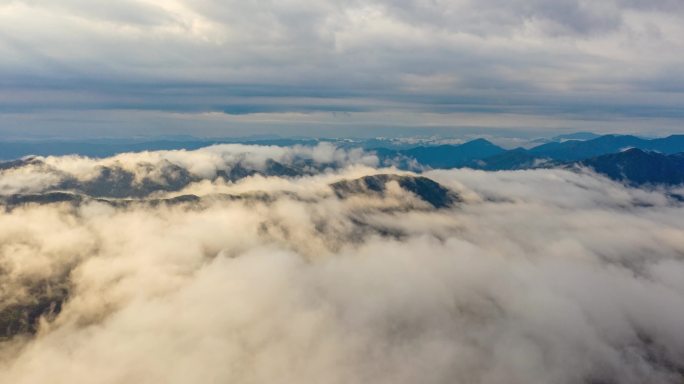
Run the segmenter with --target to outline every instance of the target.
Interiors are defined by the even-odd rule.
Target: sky
[[[0,136],[6,138],[32,138],[185,135],[214,137],[270,134],[336,137],[437,134],[457,136],[466,132],[540,136],[579,131],[634,133],[655,136],[684,132],[684,3],[680,0],[393,0],[250,1],[246,0],[0,0]]]

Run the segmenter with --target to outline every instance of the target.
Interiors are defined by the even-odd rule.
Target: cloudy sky
[[[273,133],[284,135],[342,136],[476,132],[524,132],[535,135],[582,130],[660,135],[681,132],[684,112],[684,3],[680,0],[335,0],[261,0],[0,0],[0,134],[6,137],[82,137],[181,134],[200,136],[228,136]]]

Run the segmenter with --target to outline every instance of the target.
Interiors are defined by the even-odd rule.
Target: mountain
[[[56,180],[47,192],[69,192],[70,194],[39,195],[34,198],[44,201],[64,199],[70,201],[80,194],[92,197],[112,198],[136,197],[141,198],[160,191],[167,192],[179,191],[190,184],[202,180],[197,176],[192,174],[186,169],[176,164],[165,160],[155,164],[149,163],[138,163],[136,169],[128,169],[116,164],[106,166],[101,165],[94,168],[92,177],[84,180],[56,169],[41,159],[28,157],[23,159],[6,162],[0,162],[0,176],[5,172],[13,170],[30,169],[39,170],[43,173],[52,177]],[[213,178],[234,182],[247,177],[256,175],[267,176],[294,177],[312,174],[327,168],[334,168],[335,164],[322,163],[318,164],[306,159],[293,159],[293,165],[287,165],[268,158],[263,166],[258,168],[242,162],[237,162],[225,170],[219,170]],[[31,195],[22,195],[20,199],[32,199]]]
[[[12,336],[20,334],[32,334],[38,331],[41,320],[47,321],[51,321],[61,312],[62,306],[68,297],[69,291],[69,285],[62,276],[57,276],[53,281],[45,281],[40,284],[35,284],[30,291],[31,295],[29,299],[22,302],[18,302],[2,303],[6,305],[0,307],[0,342],[10,339]]]
[[[454,168],[467,166],[477,160],[482,159],[505,152],[503,148],[499,147],[484,139],[478,139],[459,145],[420,146],[404,150],[394,150],[386,148],[377,148],[373,150],[383,163],[405,169],[412,169],[415,162],[425,167],[434,168]]]
[[[434,168],[450,168],[466,166],[474,160],[481,159],[501,153],[505,151],[503,148],[499,147],[484,139],[478,139],[459,145],[444,145],[429,147],[417,147],[400,152],[422,164]]]
[[[602,136],[591,132],[586,132],[577,132],[568,134],[564,134],[553,137],[550,141],[563,142],[561,141],[576,140],[582,141],[591,140]]]
[[[435,208],[443,208],[453,206],[456,202],[460,201],[460,197],[453,192],[434,181],[428,178],[419,176],[406,176],[390,174],[381,174],[377,175],[367,176],[357,179],[339,181],[330,185],[338,198],[344,199],[354,195],[365,194],[384,196],[386,194],[389,182],[395,182],[403,189],[412,193]]]
[[[473,161],[470,167],[489,171],[506,170],[512,170],[536,168],[544,166],[549,166],[554,163],[554,162],[549,159],[534,155],[522,148],[518,148],[507,151],[479,160]]]
[[[574,139],[593,137],[591,133],[579,132],[575,134],[562,136],[567,140],[543,144],[531,149],[520,148],[505,150],[484,139],[478,139],[459,145],[420,146],[406,149],[383,147],[371,149],[380,160],[381,165],[420,172],[425,169],[452,168],[466,167],[490,171],[528,169],[543,167],[578,165],[590,166],[612,178],[630,180],[636,184],[653,183],[677,183],[677,156],[671,157],[666,155],[684,152],[684,135],[673,135],[665,138],[649,139],[626,135],[608,135],[586,140]],[[40,169],[56,178],[51,191],[62,191],[102,198],[144,197],[158,191],[178,191],[199,179],[177,164],[165,161],[156,164],[140,163],[136,169],[126,169],[116,164],[96,167],[94,176],[84,181],[53,168],[39,157],[26,157],[19,160],[0,162],[0,173],[18,168]],[[324,169],[337,167],[335,163],[323,164],[317,163],[310,159],[296,157],[286,164],[268,159],[263,166],[256,167],[240,161],[217,171],[215,178],[234,181],[254,175],[295,177],[312,174]],[[43,152],[73,150],[98,152],[105,148],[112,150],[123,144],[127,149],[145,149],[156,146],[189,147],[206,145],[210,142],[170,142],[124,143],[110,142],[94,143],[95,147],[84,149],[73,143],[44,148]],[[269,144],[292,144],[300,141],[280,139]],[[359,142],[355,141],[346,144],[358,149]],[[57,199],[65,197],[55,195],[39,199]],[[631,148],[639,148],[642,152],[625,151]],[[0,157],[8,155],[0,152]]]
[[[595,171],[612,179],[634,185],[651,185],[655,184],[672,185],[684,184],[684,153],[668,155],[633,148],[619,153],[605,155],[581,161],[576,164],[591,168]]]
[[[570,141],[547,143],[530,149],[529,152],[534,155],[562,161],[577,161],[612,153],[616,153],[629,148],[638,148],[644,150],[661,152],[665,154],[672,154],[680,152],[684,152],[684,135],[673,135],[665,138],[651,139],[645,139],[629,135],[606,135],[591,140],[583,141],[572,140]]]
[[[545,167],[584,160],[633,148],[670,154],[684,152],[684,135],[674,135],[664,138],[648,139],[627,135],[608,135],[592,138],[597,135],[587,132],[580,132],[562,136],[564,140],[543,144],[530,149],[518,148],[510,150],[505,150],[484,139],[479,139],[460,145],[423,146],[402,150],[397,150],[386,148],[378,148],[374,150],[383,164],[396,166],[403,169],[416,170],[423,168],[451,168],[468,167],[486,170],[509,170]]]
[[[395,151],[384,149],[379,151],[379,157],[401,159],[392,165],[412,169],[423,167],[438,168],[448,168],[467,167],[489,171],[530,169],[543,167],[572,166],[578,165],[592,168],[608,177],[634,185],[646,185],[651,184],[674,185],[684,183],[684,135],[677,135],[656,139],[647,139],[626,135],[607,135],[584,141],[574,140],[544,144],[529,150],[518,148],[506,151],[482,139],[477,140],[458,146],[447,145],[428,147],[419,147],[407,150]],[[589,136],[578,133],[578,137]]]
[[[545,137],[535,139],[530,141],[530,144],[538,145],[555,142],[562,142],[570,140],[575,140],[582,141],[591,140],[600,137],[600,135],[590,132],[574,132],[576,133],[564,134],[555,136],[551,138]]]
[[[648,145],[644,147],[638,147],[641,149],[646,149],[661,152],[667,154],[674,154],[684,152],[684,135],[672,135],[668,137],[650,140]]]

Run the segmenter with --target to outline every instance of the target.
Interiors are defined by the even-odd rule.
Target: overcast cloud
[[[279,1],[153,0],[101,1],[65,0],[54,1],[0,0],[0,116],[5,134],[102,135],[141,133],[191,133],[200,135],[243,134],[250,132],[308,133],[304,127],[320,128],[325,135],[345,135],[347,127],[389,126],[499,127],[540,131],[587,129],[661,134],[676,131],[682,123],[684,80],[680,69],[684,64],[684,3],[676,0],[635,1],[631,0],[424,1],[418,0]]]

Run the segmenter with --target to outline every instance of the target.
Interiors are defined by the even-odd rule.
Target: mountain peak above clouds
[[[588,167],[615,180],[624,182],[631,185],[676,185],[684,183],[684,154],[667,155],[651,151],[647,151],[637,148],[632,148],[617,153],[604,155],[580,161],[578,164]]]
[[[413,194],[423,201],[435,208],[445,208],[453,206],[461,199],[458,195],[436,182],[426,177],[407,175],[385,174],[379,174],[366,176],[356,179],[339,181],[330,185],[339,198],[347,198],[351,196],[368,194],[373,195],[385,196],[392,182],[402,189]]]

